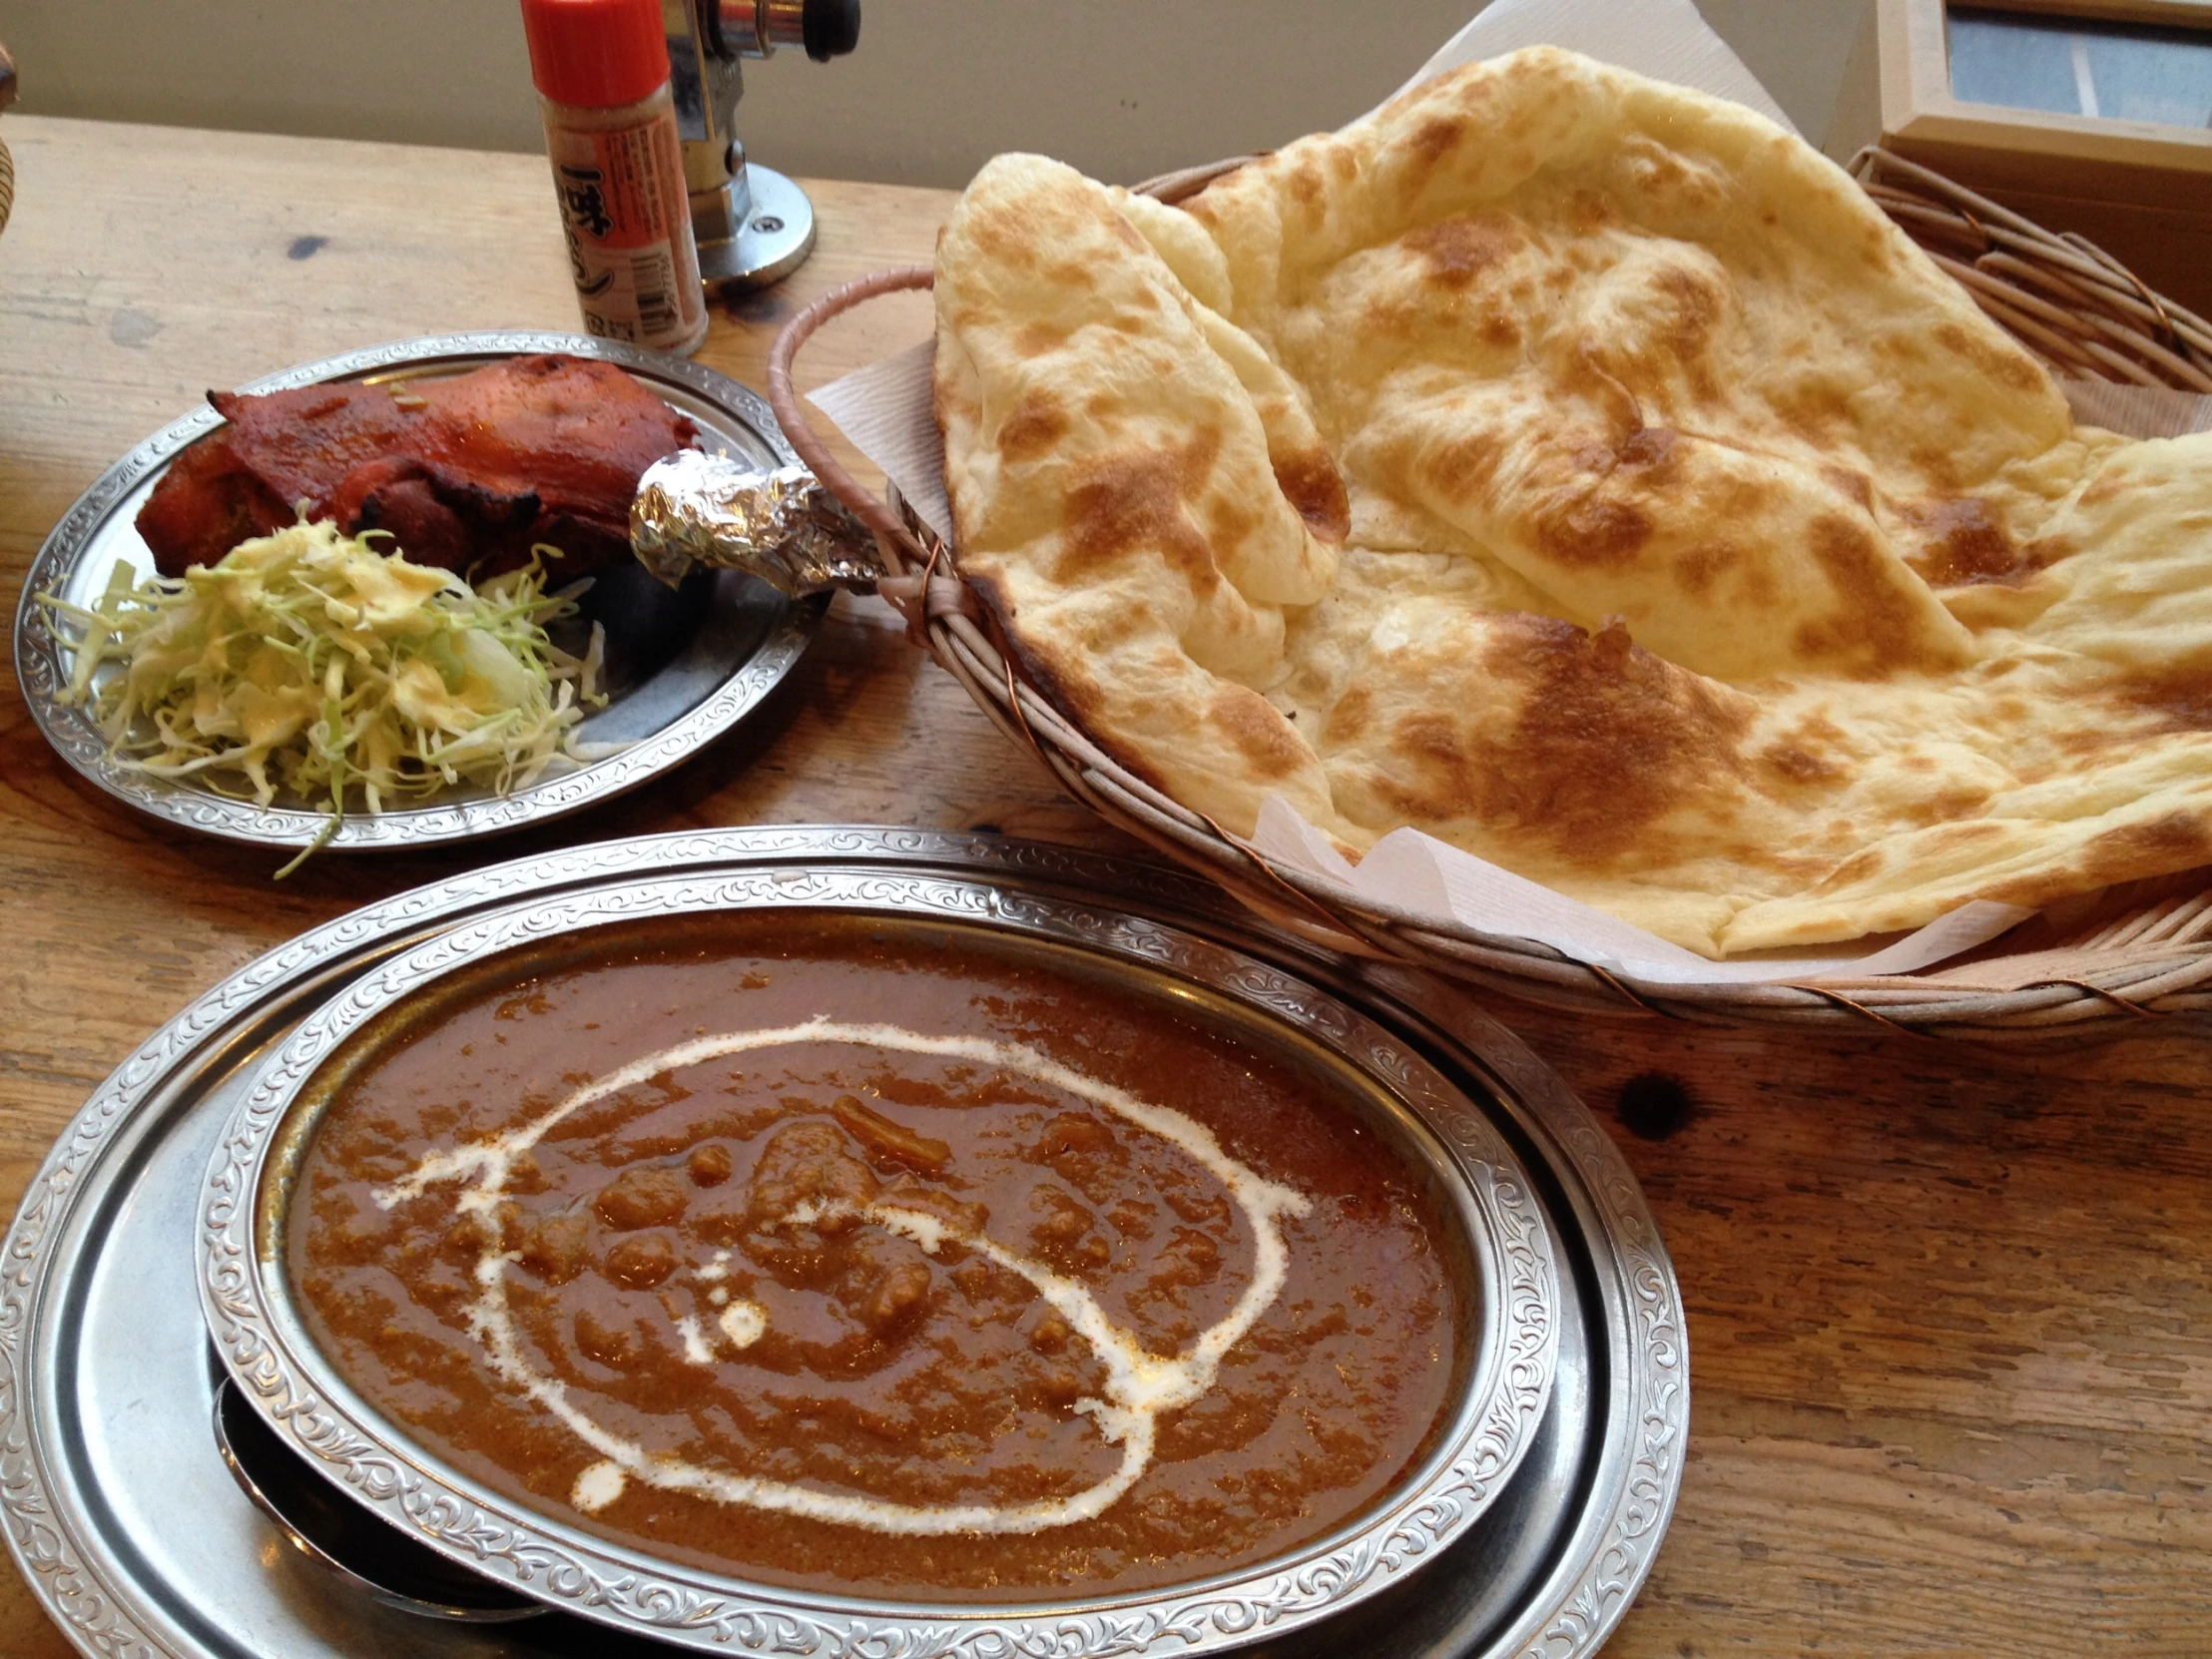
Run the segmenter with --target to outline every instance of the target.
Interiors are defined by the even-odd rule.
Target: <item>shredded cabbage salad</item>
[[[277,874],[285,874],[335,832],[353,788],[371,813],[466,781],[502,794],[531,784],[557,758],[589,760],[609,751],[573,739],[587,707],[605,705],[598,683],[604,638],[597,624],[580,660],[552,645],[543,625],[575,612],[571,599],[548,595],[538,562],[471,587],[458,576],[387,553],[324,522],[303,523],[240,544],[213,567],[194,566],[182,579],[145,578],[120,564],[90,609],[43,595],[40,602],[77,631],[68,703],[91,706],[116,762],[158,777],[195,778],[213,791],[269,807],[280,792],[323,806],[330,817],[314,842]]]

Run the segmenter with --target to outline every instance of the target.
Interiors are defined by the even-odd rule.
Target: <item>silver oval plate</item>
[[[1112,1653],[1138,1659],[1209,1652],[1292,1631],[1386,1589],[1464,1532],[1503,1490],[1532,1442],[1553,1385],[1561,1315],[1550,1235],[1526,1173],[1475,1100],[1374,1020],[1313,984],[1245,953],[1093,899],[1010,893],[992,882],[930,874],[846,870],[796,863],[775,870],[634,877],[583,893],[541,896],[454,928],[383,963],[311,1014],[263,1069],[210,1161],[200,1236],[202,1296],[217,1349],[251,1406],[343,1490],[441,1552],[558,1607],[678,1645],[744,1653],[773,1631],[787,1651],[857,1656],[917,1652],[953,1659],[997,1659],[1006,1654]],[[1158,1590],[973,1608],[870,1600],[763,1585],[630,1550],[447,1465],[350,1388],[306,1334],[278,1248],[299,1151],[330,1094],[322,1078],[405,1036],[391,1024],[459,975],[528,983],[548,958],[592,951],[594,935],[626,938],[657,919],[687,928],[713,912],[782,913],[797,929],[855,915],[936,939],[972,929],[1014,945],[1071,948],[1138,997],[1193,1010],[1244,1048],[1288,1042],[1334,1058],[1369,1107],[1369,1126],[1436,1182],[1468,1248],[1472,1311],[1460,1391],[1434,1447],[1396,1488],[1361,1515],[1284,1557]]]
[[[791,601],[757,580],[729,571],[698,579],[680,595],[670,594],[642,571],[625,566],[603,574],[590,600],[607,620],[614,697],[574,731],[580,742],[627,746],[601,760],[567,766],[505,796],[459,786],[426,803],[376,814],[349,810],[327,844],[342,849],[406,849],[511,830],[566,815],[644,784],[678,765],[739,724],[791,671],[820,627],[828,598]],[[25,700],[48,743],[78,772],[114,797],[157,818],[224,838],[269,846],[305,847],[323,831],[329,815],[304,804],[258,807],[195,783],[151,778],[113,758],[89,711],[64,704],[72,653],[38,596],[85,604],[101,592],[118,564],[150,574],[153,560],[133,521],[169,464],[186,446],[223,423],[205,404],[136,446],[82,495],[44,542],[25,583],[15,624],[15,661]],[[691,361],[582,335],[495,330],[424,337],[360,349],[286,370],[239,388],[264,393],[334,380],[379,380],[458,373],[515,354],[559,352],[616,363],[697,423],[705,445],[770,466],[796,462],[766,401],[739,383]]]

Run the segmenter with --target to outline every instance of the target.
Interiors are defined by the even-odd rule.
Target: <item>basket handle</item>
[[[826,321],[867,300],[892,291],[929,288],[933,283],[933,270],[926,266],[911,266],[878,272],[844,283],[816,299],[787,324],[773,345],[768,364],[768,397],[773,411],[795,451],[825,485],[871,530],[899,548],[912,548],[912,535],[879,499],[863,488],[835,458],[813,427],[792,379],[792,366],[801,347]]]

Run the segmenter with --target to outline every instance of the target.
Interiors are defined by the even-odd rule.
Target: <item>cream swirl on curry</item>
[[[375,1194],[384,1209],[440,1185],[464,1181],[456,1211],[491,1222],[474,1273],[483,1290],[468,1322],[495,1372],[547,1409],[603,1458],[580,1472],[571,1497],[578,1508],[596,1512],[621,1495],[626,1476],[712,1498],[889,1533],[1030,1532],[1095,1517],[1132,1487],[1151,1459],[1158,1413],[1192,1403],[1214,1383],[1221,1358],[1252,1326],[1283,1288],[1288,1258],[1276,1218],[1310,1213],[1310,1201],[1225,1154],[1212,1132],[1179,1111],[1154,1105],[1021,1045],[981,1038],[929,1035],[890,1025],[842,1023],[823,1015],[803,1025],[698,1038],[657,1052],[583,1086],[544,1115],[487,1141],[431,1153],[410,1174]],[[859,1222],[910,1240],[932,1258],[952,1242],[1025,1279],[1107,1367],[1104,1397],[1079,1396],[1070,1409],[1093,1418],[1103,1439],[1122,1448],[1113,1474],[1068,1497],[1015,1505],[912,1505],[765,1479],[661,1455],[605,1427],[571,1402],[564,1384],[533,1370],[516,1338],[505,1295],[507,1269],[520,1258],[501,1248],[496,1210],[515,1159],[579,1109],[676,1069],[739,1053],[799,1044],[843,1044],[969,1060],[1038,1079],[1098,1106],[1176,1147],[1219,1179],[1245,1214],[1257,1245],[1250,1280],[1234,1307],[1181,1355],[1162,1360],[1109,1317],[1086,1285],[943,1215],[889,1203],[810,1196],[763,1222],[771,1229],[810,1229]],[[757,1303],[731,1305],[717,1322],[733,1350],[752,1346],[767,1321]],[[715,1357],[690,1315],[673,1315],[689,1363],[712,1366]]]

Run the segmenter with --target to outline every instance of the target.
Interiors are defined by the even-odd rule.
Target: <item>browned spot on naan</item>
[[[1900,809],[1900,817],[1905,823],[1943,826],[1943,830],[1933,836],[1930,845],[1945,845],[1944,835],[1951,830],[1973,829],[1977,834],[1984,829],[1996,828],[1976,819],[1970,824],[1956,823],[1982,811],[1992,793],[1987,789],[1975,786],[1961,786],[1948,790],[1943,790],[1925,800]]]
[[[1942,495],[1955,495],[1963,488],[1954,459],[1943,449],[1915,449],[1909,459],[1910,466],[1925,481],[1932,492]]]
[[[1064,260],[1046,269],[1044,276],[1053,286],[1073,291],[1092,292],[1098,288],[1098,276],[1089,266],[1078,262]],[[1150,307],[1151,295],[1140,290],[1126,295],[1126,302]],[[1121,229],[1128,230],[1127,222],[1116,220]]]
[[[1562,204],[1561,215],[1568,232],[1577,237],[1587,237],[1615,222],[1618,216],[1611,202],[1601,192],[1584,189],[1571,192]]]
[[[1374,697],[1367,687],[1356,685],[1348,689],[1329,712],[1325,727],[1326,736],[1333,744],[1350,745],[1358,742],[1370,731],[1374,717]]]
[[[1614,450],[1592,447],[1576,458],[1585,469],[1599,474],[1595,486],[1539,509],[1531,521],[1536,544],[1545,555],[1564,564],[1588,567],[1615,566],[1631,562],[1650,540],[1656,526],[1642,502],[1663,499],[1676,479],[1677,434],[1667,427],[1647,426],[1634,431]]]
[[[1501,445],[1495,436],[1477,429],[1443,442],[1423,459],[1419,469],[1423,477],[1445,500],[1466,501],[1476,499],[1491,486],[1502,458]]]
[[[1929,639],[1921,615],[1885,561],[1883,550],[1869,526],[1838,514],[1816,516],[1809,530],[1809,551],[1836,590],[1838,609],[1797,629],[1793,644],[1807,659],[1828,662],[1844,673],[1952,668],[1952,660]]]
[[[1423,261],[1425,281],[1436,287],[1457,292],[1469,288],[1481,275],[1507,262],[1527,245],[1526,235],[1516,218],[1496,209],[1439,221],[1404,238],[1404,247]]]
[[[1674,563],[1673,572],[1682,591],[1694,599],[1708,592],[1719,576],[1742,562],[1743,552],[1725,540],[1700,544],[1678,556]]]
[[[1438,163],[1457,149],[1467,134],[1467,122],[1457,117],[1436,116],[1423,121],[1410,137],[1406,147],[1417,177],[1424,179]]]
[[[1026,460],[1047,453],[1071,429],[1068,417],[1059,400],[1049,392],[1040,388],[1027,392],[1008,414],[997,430],[997,443],[1001,454],[1010,461]]]
[[[1634,646],[1618,618],[1594,636],[1556,619],[1512,612],[1495,619],[1481,669],[1498,681],[1519,688],[1518,713],[1506,731],[1470,730],[1460,713],[1440,708],[1398,718],[1390,746],[1405,765],[1382,792],[1410,819],[1434,823],[1467,820],[1534,839],[1576,863],[1597,863],[1626,854],[1669,810],[1691,799],[1725,797],[1745,769],[1739,746],[1754,719],[1750,702]]]
[[[1654,528],[1650,516],[1635,505],[1592,494],[1536,516],[1534,523],[1536,544],[1548,557],[1568,565],[1615,565],[1629,563],[1650,539]]]
[[[1205,509],[1205,529],[1215,547],[1235,546],[1253,533],[1261,523],[1261,514],[1256,503],[1239,500],[1227,495],[1216,493],[1208,498]]]
[[[1272,466],[1279,489],[1317,538],[1341,544],[1350,531],[1350,503],[1341,474],[1327,450],[1316,448],[1294,452],[1275,459]]]
[[[1878,846],[1857,853],[1843,860],[1812,886],[1809,890],[1815,894],[1835,892],[1869,879],[1881,872],[1890,860],[1887,848]]]
[[[1258,693],[1230,682],[1219,682],[1206,710],[1207,719],[1230,740],[1258,777],[1272,781],[1291,777],[1311,761],[1311,754],[1289,727],[1279,711]]]
[[[1758,755],[1761,763],[1791,785],[1808,786],[1841,783],[1850,776],[1845,768],[1795,743],[1776,741]]]
[[[1875,505],[1875,494],[1872,478],[1865,472],[1856,468],[1834,463],[1823,463],[1820,468],[1821,475],[1829,485],[1863,511],[1872,513]]]
[[[1848,395],[1830,385],[1815,383],[1793,387],[1775,395],[1773,401],[1774,412],[1792,433],[1817,447],[1827,447],[1852,426],[1853,417]]]
[[[1117,560],[1145,552],[1157,553],[1203,593],[1220,580],[1206,535],[1187,510],[1187,502],[1202,489],[1220,450],[1219,431],[1202,431],[1183,446],[1120,453],[1097,458],[1084,465],[1068,493],[1068,523],[1055,580],[1076,583]]]
[[[1934,327],[1933,337],[1951,353],[1966,360],[1977,369],[2017,391],[2030,394],[2046,384],[2046,372],[2019,348],[2002,343],[1987,332],[1973,332],[1947,320]]]
[[[1037,240],[1032,227],[1010,216],[990,214],[976,216],[968,230],[978,250],[1016,270],[1033,271],[1039,263]]]
[[[2123,683],[2121,699],[2129,708],[2155,718],[2157,733],[2212,732],[2212,661],[2189,668],[2172,669],[2153,675],[2136,677]]]
[[[1070,328],[1055,322],[1038,320],[1024,323],[1016,333],[1016,347],[1020,354],[1027,357],[1040,356],[1065,344],[1071,336]]]
[[[2124,880],[2142,879],[2212,863],[2212,828],[2202,811],[2178,810],[2141,823],[2123,825],[2090,838],[2073,861],[2055,871],[2030,874],[2016,880],[1993,885],[1983,896],[2014,903],[2040,905],[2062,896]]]
[[[2094,885],[2192,867],[2212,861],[2212,828],[2202,811],[2175,811],[2143,823],[2122,826],[2093,837],[2084,850],[2088,884]]]
[[[1718,389],[1709,363],[1714,334],[1727,308],[1728,297],[1724,286],[1706,275],[1682,266],[1668,266],[1657,275],[1654,285],[1667,304],[1653,344],[1681,367],[1697,397],[1711,399]]]
[[[1634,135],[1621,144],[1623,194],[1649,215],[1705,214],[1720,210],[1726,203],[1728,188],[1712,167],[1689,160],[1675,150],[1647,136]]]
[[[2012,583],[2032,574],[2034,567],[2012,540],[2001,517],[1981,497],[1968,496],[1928,501],[1907,509],[1908,518],[1925,539],[1918,551],[1908,555],[1908,562],[1934,587],[1947,587],[1996,582]]]

